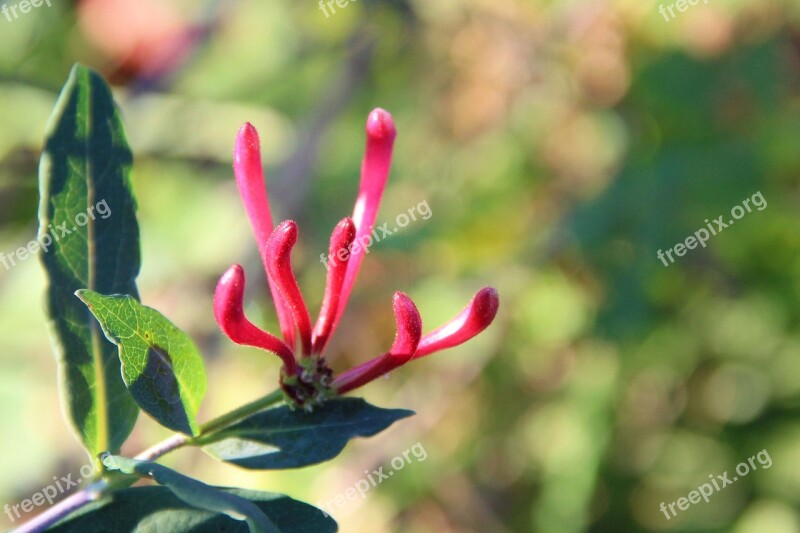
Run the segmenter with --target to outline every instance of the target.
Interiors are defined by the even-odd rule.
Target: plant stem
[[[283,398],[283,391],[279,389],[263,397],[220,416],[206,423],[201,425],[199,435],[190,440],[197,440],[198,438],[228,426],[246,417],[261,411],[270,406],[280,402]]]
[[[201,425],[199,435],[192,437],[178,433],[136,455],[134,459],[151,461],[188,444],[194,444],[199,438],[224,428],[281,401],[283,397],[283,392],[279,389],[265,396],[222,415],[206,423]],[[101,479],[78,492],[68,497],[19,527],[12,533],[37,533],[43,531],[78,509],[105,496],[113,487],[107,480]]]
[[[250,415],[258,412],[280,401],[283,397],[283,392],[279,389],[265,396],[209,421],[201,425],[199,435],[191,437],[178,433],[133,457],[138,460],[154,460],[187,444],[192,444],[208,434],[228,426]]]
[[[80,508],[103,497],[108,484],[103,480],[100,480],[63,500],[54,506],[38,515],[15,530],[14,533],[34,533],[43,531],[63,518]]]
[[[145,460],[152,461],[172,451],[181,447],[187,443],[190,437],[179,433],[177,433],[172,436],[159,443],[158,443],[138,454],[134,458],[138,460]]]

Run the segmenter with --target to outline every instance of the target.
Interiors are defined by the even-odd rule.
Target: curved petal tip
[[[401,292],[396,292],[393,297],[393,307],[396,320],[397,330],[397,334],[391,350],[392,353],[399,354],[403,354],[410,358],[416,350],[421,337],[422,327],[422,322],[420,314],[412,300],[405,294]]]
[[[499,293],[494,287],[485,287],[476,294],[473,301],[474,308],[478,322],[485,324],[484,327],[488,326],[494,319],[499,309]]]
[[[243,124],[237,133],[234,151],[234,158],[236,163],[240,163],[245,159],[254,159],[256,155],[260,155],[260,141],[258,133],[256,129],[250,122]]]
[[[396,137],[397,131],[391,114],[383,109],[377,107],[368,116],[366,127],[366,131],[369,137],[375,139],[389,139],[393,140]]]
[[[496,289],[489,287],[485,287],[476,293],[468,305],[454,318],[442,326],[422,338],[413,358],[419,358],[434,352],[460,345],[474,337],[487,328],[493,321],[499,309],[499,295]]]

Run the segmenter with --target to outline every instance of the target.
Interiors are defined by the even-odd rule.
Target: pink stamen
[[[309,314],[291,266],[291,251],[297,241],[298,229],[294,221],[289,220],[281,223],[275,229],[267,242],[268,260],[267,268],[290,312],[299,333],[304,356],[311,353],[311,324]]]
[[[273,352],[281,358],[287,375],[295,375],[297,371],[297,365],[291,349],[281,340],[253,325],[246,317],[243,310],[243,298],[245,287],[245,276],[243,268],[237,264],[229,268],[220,279],[215,292],[214,303],[214,314],[217,322],[223,332],[234,342],[238,344],[252,346]]]
[[[478,291],[469,304],[454,318],[444,325],[423,337],[413,357],[415,359],[428,355],[434,352],[459,345],[469,340],[487,328],[493,322],[499,307],[499,296],[495,288],[487,287]]]
[[[264,178],[260,149],[260,141],[257,131],[250,123],[246,123],[240,128],[235,142],[233,167],[239,192],[252,228],[267,275],[269,287],[274,301],[279,322],[285,342],[290,346],[294,346],[295,338],[293,323],[291,313],[276,287],[274,281],[269,274],[267,265],[268,259],[267,242],[273,230],[273,226],[266,185]]]
[[[333,381],[333,386],[341,395],[361,386],[401,366],[410,360],[416,350],[421,337],[422,321],[419,312],[411,299],[400,291],[394,294],[393,303],[397,332],[395,340],[389,352],[342,373]]]
[[[328,260],[328,272],[325,292],[322,307],[312,336],[312,353],[318,354],[322,352],[331,334],[339,304],[343,284],[350,255],[350,247],[355,237],[355,227],[352,219],[346,218],[339,222],[333,231],[330,241]],[[339,259],[340,253],[345,259]]]

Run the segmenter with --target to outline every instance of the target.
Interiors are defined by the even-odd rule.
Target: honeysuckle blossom
[[[243,311],[245,275],[241,265],[232,265],[220,279],[215,294],[214,307],[215,317],[222,331],[235,343],[261,348],[277,355],[283,362],[280,383],[287,397],[295,404],[309,409],[331,397],[351,391],[417,358],[464,343],[488,327],[495,317],[499,304],[498,292],[490,287],[482,288],[455,318],[423,337],[421,316],[412,300],[403,292],[396,292],[392,300],[397,330],[395,341],[387,352],[334,377],[322,353],[344,311],[366,250],[359,239],[372,231],[389,172],[396,130],[391,115],[382,109],[376,109],[369,115],[366,126],[366,149],[362,164],[360,186],[352,217],[341,219],[332,232],[329,250],[330,263],[325,291],[318,319],[314,325],[292,269],[291,252],[298,238],[297,224],[290,220],[273,226],[261,161],[259,139],[254,127],[247,123],[239,130],[234,151],[234,172],[242,200],[256,239],[275,305],[282,335],[281,339],[257,327],[248,320]]]

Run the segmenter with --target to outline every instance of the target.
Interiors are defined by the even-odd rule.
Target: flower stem
[[[279,389],[267,395],[254,401],[229,412],[201,425],[199,435],[189,440],[192,441],[228,426],[246,417],[261,411],[270,406],[279,402],[284,398],[283,391]]]
[[[192,437],[178,433],[136,455],[134,459],[152,461],[168,453],[184,446],[193,444],[200,438],[208,435],[226,427],[281,401],[283,397],[283,392],[279,389],[265,396],[222,415],[206,423],[201,425],[199,435]],[[102,498],[114,488],[114,483],[110,484],[106,479],[101,479],[82,490],[68,497],[19,527],[12,533],[37,533],[43,531],[85,505]]]

